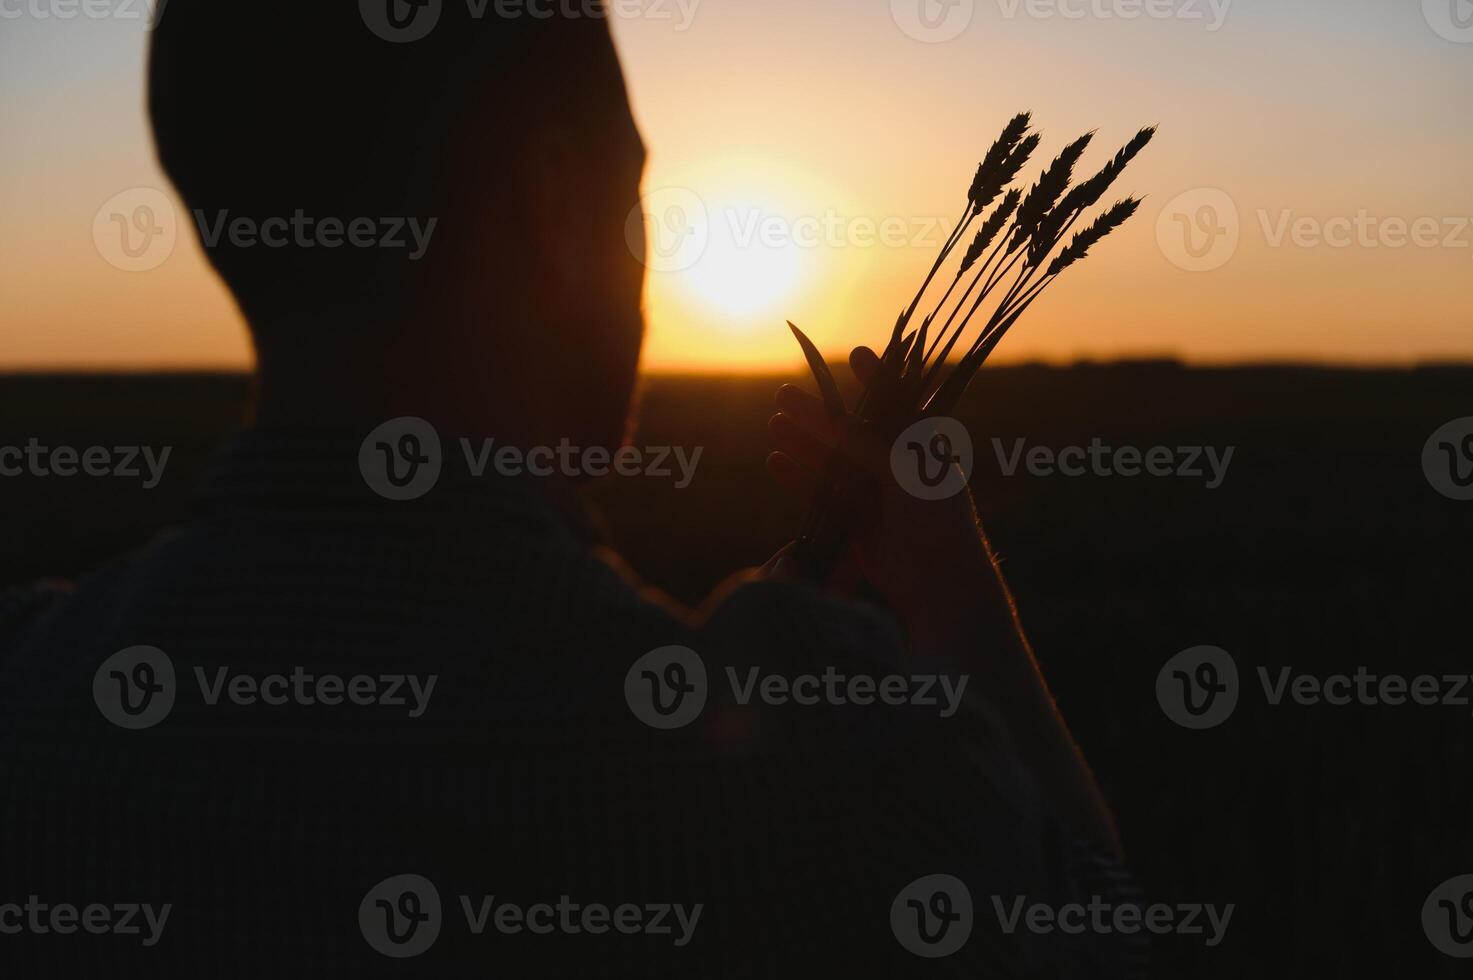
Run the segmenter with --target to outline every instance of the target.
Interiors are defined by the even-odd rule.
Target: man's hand
[[[864,576],[887,599],[906,625],[913,648],[942,657],[954,670],[974,677],[974,689],[990,700],[1012,733],[1022,759],[1032,768],[1078,835],[1121,851],[1112,818],[1093,776],[1060,715],[1014,613],[1011,597],[980,528],[969,492],[935,502],[917,499],[900,488],[890,468],[891,443],[897,434],[867,432],[852,416],[833,421],[819,398],[786,385],[777,394],[778,413],[769,422],[780,448],[766,462],[777,481],[804,501],[812,498],[831,454],[836,453],[875,484],[870,519],[855,540],[849,564],[835,573],[836,585]],[[880,363],[871,349],[856,348],[849,363],[858,380],[867,384]],[[781,575],[784,552],[766,568]]]
[[[813,499],[830,456],[836,453],[873,483],[874,493],[867,503],[870,512],[852,547],[849,559],[835,574],[836,585],[852,584],[862,575],[885,597],[916,638],[940,639],[961,611],[984,597],[1001,600],[969,491],[941,501],[922,501],[907,493],[896,481],[890,461],[893,434],[865,430],[853,416],[835,422],[819,398],[792,386],[783,386],[776,397],[778,412],[769,423],[779,448],[766,459],[769,471],[786,490],[805,501]],[[862,384],[868,384],[880,362],[871,349],[858,347],[850,354],[850,368]]]

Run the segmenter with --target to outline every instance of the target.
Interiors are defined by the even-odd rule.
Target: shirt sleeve
[[[0,588],[0,650],[6,650],[16,643],[29,625],[49,607],[69,591],[69,586],[64,583],[44,583],[31,586]]]
[[[1108,851],[1074,837],[1019,755],[987,694],[969,684],[955,697],[963,678],[908,652],[900,626],[885,611],[796,584],[769,581],[738,588],[708,617],[702,645],[719,650],[720,670],[734,670],[735,677],[822,675],[910,678],[913,703],[892,706],[844,704],[758,706],[765,722],[734,727],[764,730],[789,743],[770,752],[785,768],[772,782],[810,794],[831,792],[852,801],[853,818],[834,829],[832,850],[810,845],[805,858],[831,865],[821,876],[845,890],[850,915],[862,919],[914,882],[942,875],[962,883],[973,920],[966,946],[943,960],[947,971],[1068,977],[1132,977],[1148,975],[1149,936],[1139,929],[1141,894],[1128,870]],[[1085,920],[1084,931],[1034,930],[1017,911],[1037,906]],[[899,951],[895,968],[904,969],[910,952]],[[1122,918],[1114,910],[1134,906]]]

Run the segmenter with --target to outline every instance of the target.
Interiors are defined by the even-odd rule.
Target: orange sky
[[[932,11],[956,18],[925,35],[912,0],[641,0],[642,15],[616,18],[615,27],[651,160],[646,183],[652,215],[669,253],[651,258],[647,365],[653,369],[791,368],[800,358],[782,321],[793,319],[830,352],[884,337],[954,219],[979,156],[1010,114],[1029,108],[1047,138],[1038,163],[1085,129],[1100,129],[1083,169],[1090,171],[1142,124],[1160,123],[1162,133],[1116,188],[1148,196],[1139,216],[1052,289],[999,351],[999,361],[1171,354],[1198,361],[1297,359],[1362,362],[1473,358],[1473,183],[1466,164],[1473,158],[1473,40],[1438,22],[1429,5],[1332,0],[1250,5],[1244,0],[1158,0],[1155,16],[1126,17],[1132,0],[960,0]],[[114,196],[138,187],[168,190],[151,158],[142,108],[143,30],[116,18],[59,20],[31,15],[0,22],[0,214],[0,367],[245,367],[250,354],[239,318],[185,226],[167,259],[144,272],[111,265],[94,239],[94,220]],[[132,215],[137,194],[119,199]]]

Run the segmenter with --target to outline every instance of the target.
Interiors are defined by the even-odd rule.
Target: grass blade
[[[819,351],[809,338],[789,320],[788,325],[799,343],[820,390],[820,394],[831,417],[837,419],[843,417],[848,410],[834,378],[826,362]]]

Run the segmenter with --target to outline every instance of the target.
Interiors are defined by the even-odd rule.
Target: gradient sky
[[[703,247],[656,261],[649,281],[647,365],[655,369],[792,367],[799,355],[782,322],[791,317],[830,352],[884,337],[954,219],[980,155],[1012,112],[1030,108],[1046,137],[1042,159],[1088,128],[1100,131],[1083,169],[1091,171],[1142,124],[1159,123],[1162,132],[1116,187],[1148,198],[1139,215],[1043,298],[999,351],[998,360],[1173,355],[1196,361],[1283,359],[1407,363],[1425,359],[1473,359],[1473,25],[1469,0],[1024,0],[925,0],[952,38],[921,40],[916,0],[623,0],[643,15],[614,18],[637,116],[652,155],[646,181],[653,221],[684,225]],[[0,367],[246,367],[250,356],[242,322],[187,230],[165,262],[144,273],[114,268],[94,243],[93,220],[108,199],[137,186],[167,189],[153,160],[142,111],[145,34],[138,20],[40,17],[56,0],[0,0]],[[1230,230],[1201,258],[1185,251],[1187,230],[1207,204],[1212,227]],[[1399,243],[1421,218],[1423,243]]]

